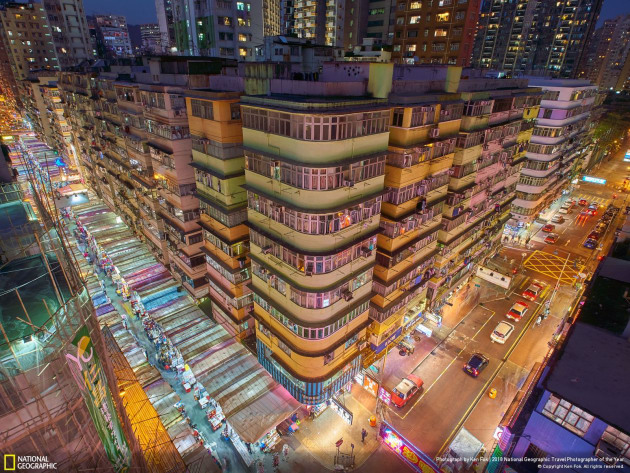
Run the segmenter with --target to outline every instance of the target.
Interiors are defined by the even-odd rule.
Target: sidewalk
[[[352,425],[347,424],[330,406],[318,417],[313,420],[305,419],[301,421],[299,430],[293,435],[301,444],[317,461],[323,467],[330,470],[334,470],[334,458],[337,451],[335,444],[338,440],[343,439],[343,443],[339,450],[343,453],[349,454],[353,452],[355,456],[355,468],[361,466],[378,448],[380,444],[377,437],[377,431],[375,427],[370,427],[368,419],[373,413],[373,409],[368,409],[363,403],[358,401],[356,397],[368,396],[374,400],[374,406],[377,400],[357,385],[352,384],[352,394],[346,393],[339,399],[353,415],[353,421]],[[368,433],[364,443],[361,442],[361,430],[365,428]],[[369,401],[365,397],[364,402]],[[354,450],[350,447],[354,444]]]

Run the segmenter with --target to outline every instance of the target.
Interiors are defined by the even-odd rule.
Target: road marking
[[[431,384],[430,386],[423,390],[423,391],[419,398],[414,402],[409,410],[402,416],[396,413],[394,410],[390,409],[390,411],[396,415],[401,419],[405,419],[408,414],[414,409],[417,404],[430,390],[439,380],[447,371],[450,367],[458,358],[461,354],[475,338],[485,326],[492,318],[495,314],[495,312],[488,309],[491,313],[490,316],[473,336],[473,337],[468,340],[464,347],[460,349],[460,350],[451,361]]]
[[[506,353],[499,366],[485,384],[469,407],[449,435],[438,451],[436,457],[440,456],[446,447],[466,421],[471,412],[477,405],[491,383],[493,382],[501,368],[506,364],[516,345],[523,337],[532,324],[536,315],[544,305],[540,304],[536,309],[519,335]]]
[[[571,239],[567,240],[567,241],[564,246],[567,246],[569,244],[570,240]]]

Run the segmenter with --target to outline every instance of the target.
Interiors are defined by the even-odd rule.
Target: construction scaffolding
[[[77,265],[69,251],[57,218],[36,191],[37,187],[31,180],[34,191],[32,197],[40,217],[39,222],[28,218],[28,230],[13,227],[11,221],[5,218],[0,223],[5,251],[0,270],[0,453],[7,455],[26,456],[46,457],[46,463],[54,463],[56,471],[131,471],[146,471],[145,463],[127,417],[120,414],[124,411],[112,368],[87,290],[76,271]],[[19,200],[8,197],[12,193],[21,199],[18,188],[4,188],[5,205]],[[19,246],[15,237],[25,243]]]

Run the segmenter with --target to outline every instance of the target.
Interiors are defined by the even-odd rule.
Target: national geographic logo
[[[57,468],[55,462],[49,462],[47,456],[17,456],[14,454],[5,454],[4,456],[3,463],[4,471],[44,470],[56,470]]]

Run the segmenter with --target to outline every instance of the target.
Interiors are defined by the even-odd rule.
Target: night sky
[[[120,14],[126,16],[129,24],[136,24],[157,22],[154,0],[84,0],[84,6],[87,14],[101,13],[108,14]],[[630,0],[605,0],[601,12],[598,26],[606,19],[612,18],[624,13],[630,13]]]

